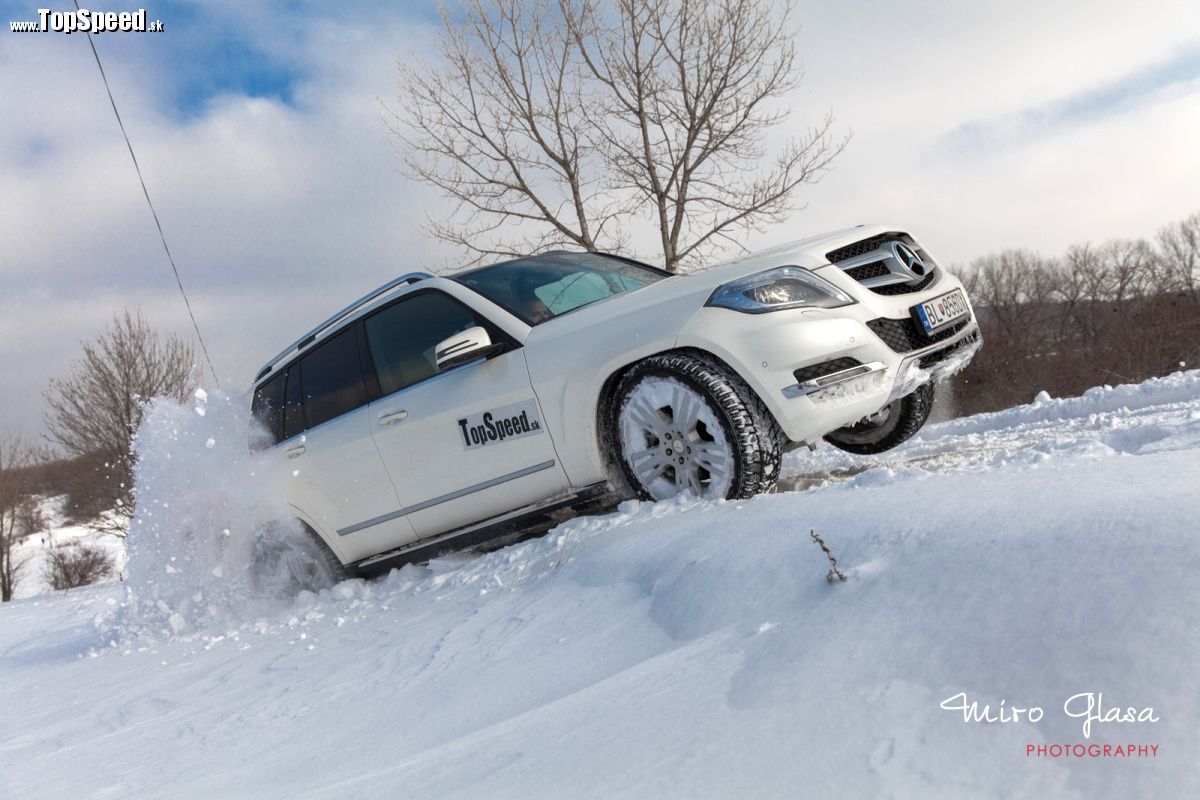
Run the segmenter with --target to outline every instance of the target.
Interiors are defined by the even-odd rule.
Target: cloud
[[[963,123],[941,138],[933,147],[940,154],[962,157],[997,148],[1019,146],[1035,138],[1058,130],[1065,126],[1091,123],[1116,114],[1130,113],[1165,96],[1200,94],[1200,44],[1180,50],[1170,59],[1136,69],[1111,81],[1076,92],[1049,102],[996,117]]]
[[[844,4],[835,13],[814,0],[801,0],[799,44],[808,76],[795,101],[799,121],[832,107],[839,123],[854,130],[851,145],[827,177],[801,194],[808,209],[748,242],[751,247],[767,246],[810,233],[865,222],[878,222],[912,229],[944,261],[963,263],[995,249],[1019,245],[1055,254],[1074,242],[1151,235],[1162,225],[1200,209],[1194,187],[1200,184],[1200,149],[1191,144],[1200,125],[1200,102],[1177,88],[1151,94],[1136,106],[1077,124],[1063,125],[1014,147],[1000,147],[959,155],[941,149],[944,135],[968,122],[996,118],[1080,94],[1163,62],[1163,54],[1183,52],[1200,40],[1200,5],[1158,0],[1132,4],[1119,0],[1092,0],[1085,15],[1073,4],[1015,0],[999,5],[935,2]]]
[[[241,19],[242,30],[257,32],[268,62],[288,65],[289,92],[254,92],[237,76],[206,83],[210,65],[194,55],[207,51],[193,39],[214,36],[212,19],[190,33],[168,9],[159,9],[168,27],[163,46],[100,36],[98,46],[165,231],[223,383],[242,387],[260,363],[312,321],[401,271],[442,264],[449,256],[421,235],[426,209],[437,202],[427,189],[404,181],[380,116],[379,99],[393,92],[395,51],[415,34],[423,42],[422,25],[397,16],[364,25],[300,14],[288,24],[289,41],[278,44],[266,19]],[[118,308],[137,305],[164,329],[191,336],[186,314],[87,45],[81,37],[41,34],[6,39],[0,69],[0,199],[0,360],[7,380],[0,426],[40,431],[40,393],[50,375],[66,371],[81,339],[95,334]],[[233,25],[230,6],[211,11],[220,23]]]

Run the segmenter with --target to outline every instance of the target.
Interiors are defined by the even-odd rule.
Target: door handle
[[[304,445],[300,445],[289,448],[284,451],[286,458],[291,459],[296,458],[305,453],[306,449]]]
[[[378,419],[381,426],[388,426],[396,422],[402,421],[407,418],[408,414],[407,410],[403,409],[382,412]]]

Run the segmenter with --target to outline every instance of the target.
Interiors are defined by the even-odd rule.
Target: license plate
[[[961,289],[956,289],[948,293],[915,306],[914,310],[924,329],[927,334],[933,333],[957,322],[968,316],[970,312],[964,294]]]

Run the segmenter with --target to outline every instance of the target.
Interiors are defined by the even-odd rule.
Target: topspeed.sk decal
[[[536,404],[532,398],[500,408],[485,411],[462,418],[457,421],[462,443],[466,449],[474,449],[495,443],[537,434],[542,432],[542,425]]]

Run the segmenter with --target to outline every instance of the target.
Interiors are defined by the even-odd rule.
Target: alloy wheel
[[[699,392],[676,380],[664,378],[647,378],[639,383],[627,396],[620,412],[619,423],[623,459],[646,493],[656,500],[666,499],[688,491],[699,497],[710,499],[726,497],[731,487],[734,471],[734,455],[713,409]]]

